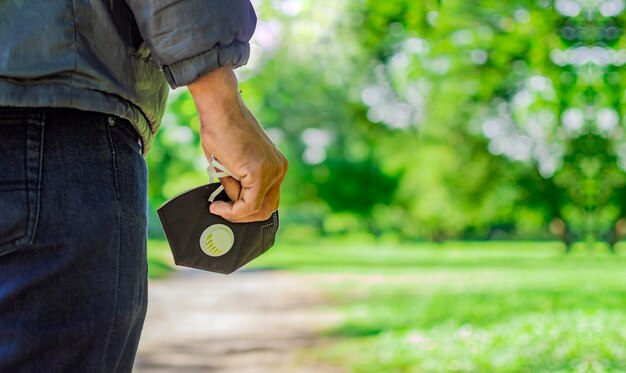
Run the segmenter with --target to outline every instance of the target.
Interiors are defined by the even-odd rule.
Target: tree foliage
[[[361,231],[377,235],[433,239],[507,237],[547,237],[550,230],[565,240],[604,238],[616,240],[624,213],[626,146],[623,136],[624,65],[626,56],[622,34],[624,2],[620,0],[419,1],[344,0],[326,8],[312,1],[278,0],[256,2],[260,18],[249,66],[239,70],[244,97],[279,147],[288,155],[291,165],[281,201],[285,226],[296,236],[313,232],[324,234]],[[178,192],[203,182],[203,168],[193,104],[187,93],[175,94],[150,156],[151,176],[150,200],[153,207]]]

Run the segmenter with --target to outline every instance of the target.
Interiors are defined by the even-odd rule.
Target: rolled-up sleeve
[[[249,41],[253,35],[256,25],[256,17],[254,9],[248,0],[126,0],[136,19],[141,33],[152,54],[154,61],[163,69],[169,85],[174,88],[189,84],[197,78],[221,66],[230,65],[238,67],[247,63],[250,51]]]

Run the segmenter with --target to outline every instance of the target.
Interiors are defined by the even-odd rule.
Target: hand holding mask
[[[273,246],[279,223],[277,210],[266,221],[243,223],[234,223],[209,212],[209,204],[216,200],[230,201],[220,182],[216,182],[201,186],[178,195],[164,203],[157,211],[177,265],[226,274],[232,273],[263,253]],[[208,169],[211,179],[226,176],[234,176],[227,169],[212,157]],[[216,167],[222,170],[216,172]]]

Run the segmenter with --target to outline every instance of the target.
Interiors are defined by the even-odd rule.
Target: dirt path
[[[298,354],[301,349],[325,343],[316,333],[338,321],[338,316],[323,309],[324,299],[313,284],[316,276],[301,276],[285,272],[263,271],[242,272],[227,276],[213,274],[192,270],[182,270],[166,280],[156,280],[151,282],[149,290],[149,309],[134,371],[138,373],[177,372],[338,372],[332,368],[312,365],[303,361]]]

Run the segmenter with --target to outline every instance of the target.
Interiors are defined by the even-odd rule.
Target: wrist
[[[219,115],[232,109],[234,105],[239,106],[240,100],[240,95],[236,76],[231,65],[227,65],[212,71],[198,78],[187,86],[191,94],[199,114],[201,118],[211,115]]]

